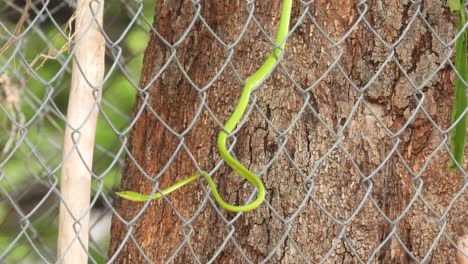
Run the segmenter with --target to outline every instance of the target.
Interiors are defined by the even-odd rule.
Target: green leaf
[[[455,68],[459,75],[456,75],[455,84],[455,95],[452,114],[452,124],[457,123],[451,132],[451,142],[450,146],[451,152],[459,166],[462,166],[463,162],[466,139],[466,130],[467,126],[466,121],[466,114],[462,116],[462,114],[465,110],[467,106],[466,87],[460,77],[464,80],[468,82],[467,61],[467,37],[466,32],[463,32],[456,41],[456,49]],[[459,29],[462,29],[465,23],[465,12],[461,11],[459,19]],[[452,159],[450,161],[449,167],[453,169],[458,168],[457,164]]]
[[[461,11],[462,9],[462,1],[464,0],[449,0],[449,4],[451,12],[453,13],[457,13]]]

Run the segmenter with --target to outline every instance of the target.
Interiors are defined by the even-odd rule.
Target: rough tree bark
[[[422,2],[420,6],[408,0],[366,1],[369,8],[366,17],[373,29],[361,22],[340,45],[344,53],[339,63],[346,74],[360,89],[366,85],[392,52],[412,80],[418,85],[431,78],[425,87],[415,90],[393,59],[366,90],[359,94],[336,66],[311,92],[310,104],[327,126],[336,132],[346,125],[341,137],[342,145],[350,154],[337,147],[313,172],[314,165],[338,140],[308,107],[290,131],[284,152],[273,127],[282,130],[288,128],[304,103],[305,98],[279,67],[256,93],[258,109],[254,109],[244,127],[239,131],[234,151],[241,162],[258,173],[280,152],[275,161],[262,177],[268,190],[267,199],[272,206],[263,205],[255,211],[241,215],[231,226],[226,223],[236,215],[222,210],[223,219],[209,202],[186,227],[173,208],[188,221],[204,199],[202,184],[192,184],[170,195],[172,206],[161,200],[153,201],[133,226],[132,232],[141,249],[152,262],[161,263],[169,259],[184,241],[184,234],[190,234],[190,240],[174,255],[173,263],[204,263],[215,257],[215,263],[245,263],[250,262],[287,263],[318,263],[337,242],[336,248],[325,263],[358,263],[358,259],[372,263],[414,263],[408,252],[420,260],[426,256],[440,229],[444,227],[446,236],[440,237],[428,259],[429,263],[454,263],[456,251],[447,237],[456,242],[458,237],[468,232],[467,197],[462,174],[448,170],[448,154],[444,148],[436,151],[447,135],[440,133],[436,126],[446,129],[449,125],[453,93],[453,70],[443,62],[447,52],[434,34],[448,42],[456,32],[456,22],[444,1],[430,0]],[[142,94],[134,108],[137,121],[131,133],[129,151],[134,159],[127,158],[121,189],[150,193],[154,184],[144,177],[135,162],[149,175],[157,175],[171,158],[181,141],[157,120],[150,107],[173,129],[179,133],[189,127],[201,102],[198,92],[185,80],[174,61],[154,83],[149,83],[170,56],[171,50],[153,33],[146,52],[141,87],[150,86],[148,90],[149,101],[145,107]],[[307,16],[288,41],[283,63],[294,80],[302,87],[309,87],[333,65],[331,54],[339,54]],[[177,49],[177,58],[196,85],[204,86],[218,73],[226,59],[225,49],[198,20],[187,37]],[[247,15],[246,1],[202,1],[202,15],[217,35],[227,43],[232,43],[240,34]],[[334,40],[339,40],[358,21],[357,1],[317,1],[308,6],[318,25]],[[209,172],[220,159],[215,148],[215,140],[219,127],[205,108],[192,128],[184,136],[184,142],[202,168]],[[180,38],[194,16],[192,1],[184,0],[158,1],[154,27],[172,44]],[[255,24],[251,23],[235,50],[232,63],[243,79],[250,75],[266,58],[271,45]],[[236,103],[242,86],[231,68],[227,68],[207,91],[207,105],[222,123],[227,119]],[[118,254],[115,263],[147,263],[131,239],[120,249],[129,228],[114,217],[110,255]],[[233,203],[244,203],[252,189],[225,165],[214,175],[224,197]],[[158,182],[165,188],[196,170],[185,150],[181,149]],[[271,37],[275,36],[281,1],[255,1],[255,15]],[[142,204],[118,200],[118,212],[126,221],[131,219],[142,209]],[[295,0],[293,7],[293,25],[305,7]],[[312,173],[312,184],[304,184],[304,178],[288,159],[286,152],[305,176]],[[387,49],[375,34],[391,44],[402,38],[393,51]],[[368,181],[363,181],[358,169],[367,177],[384,162],[384,166]],[[308,193],[304,185],[314,188],[304,207],[299,206]],[[353,216],[352,220],[341,225],[325,214],[324,210],[337,219],[345,220]],[[450,207],[450,211],[441,222],[435,213],[442,214]],[[394,133],[405,128],[393,139],[381,124]],[[428,24],[419,17],[410,23],[418,9]],[[231,229],[235,228],[232,238],[223,244]],[[417,106],[422,99],[425,113]],[[271,125],[266,122],[262,114],[270,119]],[[351,116],[353,106],[358,103],[356,110]],[[143,106],[142,115],[136,115]]]

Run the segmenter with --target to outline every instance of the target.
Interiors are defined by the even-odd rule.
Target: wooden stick
[[[6,42],[0,49],[0,55],[2,55],[15,41],[15,37],[17,37],[20,33],[25,22],[27,18],[31,3],[31,0],[27,0],[24,7],[20,18],[13,32],[13,37],[10,37]]]
[[[105,41],[98,24],[102,27],[104,0],[78,0],[75,32],[76,50],[73,64],[71,86],[67,116],[67,125],[64,138],[63,164],[61,178],[61,201],[59,219],[58,250],[58,263],[71,264],[88,264],[88,244],[91,179],[91,173],[96,126],[98,114],[98,105],[101,95],[101,89],[104,73],[104,63]]]
[[[460,237],[457,242],[457,246],[461,249],[459,250],[457,250],[456,256],[457,264],[468,264],[468,257],[463,256],[466,255],[468,255],[468,235],[463,235],[465,236]],[[460,250],[464,251],[463,252],[463,254],[462,254]]]

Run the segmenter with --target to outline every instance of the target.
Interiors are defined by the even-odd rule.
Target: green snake
[[[256,72],[246,79],[239,101],[231,116],[224,125],[224,130],[219,132],[217,140],[217,148],[224,162],[233,170],[257,188],[257,196],[255,200],[250,203],[243,205],[234,205],[227,202],[221,197],[213,180],[206,172],[198,172],[151,196],[129,191],[117,192],[117,195],[128,200],[138,202],[144,202],[150,199],[156,199],[166,195],[199,178],[199,176],[203,176],[207,182],[214,198],[219,205],[226,210],[234,212],[245,212],[253,210],[263,203],[265,199],[265,188],[263,183],[254,173],[250,171],[235,159],[229,152],[226,147],[226,140],[237,125],[244,114],[248,104],[252,91],[265,80],[276,65],[283,52],[289,32],[289,25],[291,14],[292,0],[283,0],[279,25],[275,43],[276,47],[265,61]]]

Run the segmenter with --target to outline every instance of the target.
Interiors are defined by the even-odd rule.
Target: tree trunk
[[[136,217],[137,221],[125,224],[117,217],[113,218],[110,258],[115,257],[116,263],[207,263],[306,263],[414,263],[425,260],[429,263],[455,263],[456,250],[454,246],[459,236],[468,233],[468,199],[463,174],[448,169],[447,134],[442,131],[449,127],[453,94],[454,74],[446,59],[449,54],[438,38],[448,43],[456,34],[456,22],[445,1],[429,0],[419,4],[409,0],[339,1],[317,1],[306,6],[294,0],[291,29],[300,21],[288,40],[282,62],[262,86],[255,91],[255,103],[246,122],[236,135],[237,140],[233,152],[242,164],[261,176],[267,189],[267,201],[256,210],[239,215],[221,210],[208,194],[205,180],[190,184],[162,199],[152,201],[149,205],[119,200],[117,206],[119,215],[127,222]],[[154,27],[171,44],[180,40],[175,52],[153,33],[146,52],[141,87],[148,87],[140,96],[134,108],[135,125],[131,131],[128,154],[121,189],[150,194],[158,177],[159,187],[165,188],[196,171],[195,162],[205,171],[211,171],[221,160],[215,145],[217,133],[236,105],[243,85],[236,76],[244,80],[262,64],[273,46],[253,20],[243,32],[248,15],[246,1],[201,1],[200,13],[213,32],[229,46],[239,38],[229,65],[229,52],[198,19],[184,36],[196,13],[192,0],[158,1]],[[254,189],[224,164],[213,174],[223,197],[231,203],[244,205]],[[255,17],[270,37],[274,40],[282,1],[255,1]],[[177,63],[199,88],[210,85],[206,92],[199,92],[183,75]],[[366,25],[359,12],[365,12]],[[308,9],[310,16],[300,17]]]

